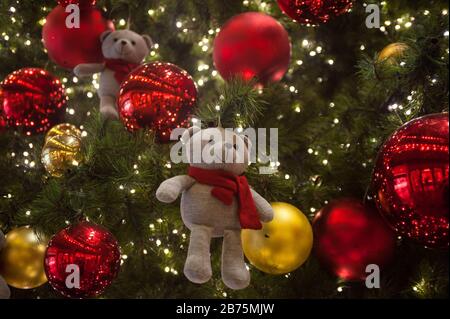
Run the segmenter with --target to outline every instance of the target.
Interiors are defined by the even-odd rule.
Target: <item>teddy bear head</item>
[[[103,56],[108,59],[120,59],[130,63],[140,64],[149,53],[153,44],[152,39],[147,35],[141,35],[129,30],[123,30],[113,31],[109,30],[102,33],[101,38]]]
[[[251,145],[250,141],[247,136],[241,135],[230,129],[226,129],[219,127],[203,129],[195,126],[190,128],[182,135],[181,140],[185,148],[184,154],[187,156],[187,160],[191,166],[204,169],[215,170],[223,170],[239,176],[245,172],[249,164]]]

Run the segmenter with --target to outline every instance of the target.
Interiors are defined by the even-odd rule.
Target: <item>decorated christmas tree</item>
[[[4,0],[0,4],[0,298],[448,298],[449,242],[448,1],[256,0],[46,0],[40,1]]]

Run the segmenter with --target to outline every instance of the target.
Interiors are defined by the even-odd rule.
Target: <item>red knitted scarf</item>
[[[233,201],[233,196],[237,196],[239,208],[239,216],[241,227],[244,229],[261,229],[262,227],[252,195],[249,185],[245,176],[237,176],[231,173],[221,170],[210,170],[198,168],[190,166],[189,168],[188,175],[192,177],[199,183],[214,186],[210,194],[218,199],[226,205],[231,205]]]
[[[125,61],[121,59],[105,59],[105,67],[113,71],[114,71],[114,76],[117,81],[119,84],[123,82],[129,73],[139,66],[140,66],[140,64],[130,63]]]

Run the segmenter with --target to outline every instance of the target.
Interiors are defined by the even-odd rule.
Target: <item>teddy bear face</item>
[[[142,62],[147,55],[148,55],[153,44],[151,38],[147,35],[141,35],[129,30],[121,30],[117,31],[106,31],[101,36],[103,56],[108,59],[120,59],[130,63],[138,64]]]
[[[234,131],[221,128],[210,128],[201,130],[196,127],[189,129],[187,133],[183,135],[182,140],[185,144],[185,153],[188,157],[188,161],[191,166],[204,169],[215,170],[224,170],[236,175],[240,175],[244,173],[249,163],[251,145],[247,137],[238,135]]]

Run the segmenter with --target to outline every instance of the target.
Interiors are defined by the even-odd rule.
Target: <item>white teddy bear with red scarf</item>
[[[202,130],[196,126],[184,133],[181,139],[185,144],[186,153],[189,157],[190,168],[187,175],[176,176],[165,181],[160,185],[156,193],[157,198],[162,202],[171,203],[181,194],[181,214],[184,222],[191,232],[188,253],[184,268],[184,274],[191,281],[195,283],[206,283],[212,276],[210,256],[210,243],[212,237],[223,237],[222,260],[222,279],[226,286],[233,289],[242,289],[248,286],[250,282],[250,275],[245,263],[241,240],[241,229],[261,229],[261,222],[267,222],[273,219],[273,211],[271,205],[260,195],[250,187],[244,174],[249,163],[250,143],[247,137],[243,137],[234,133],[226,134],[224,128],[210,128]],[[204,154],[214,153],[215,161],[206,160],[193,152],[200,152]]]
[[[79,77],[90,76],[97,73],[101,73],[100,77],[98,93],[100,100],[100,112],[105,118],[118,119],[119,116],[116,103],[119,92],[120,85],[130,72],[139,67],[145,58],[149,53],[153,44],[152,39],[147,35],[140,35],[130,30],[126,30],[112,31],[108,30],[101,35],[102,49],[104,59],[104,63],[94,63],[80,64],[74,68],[74,73]]]

